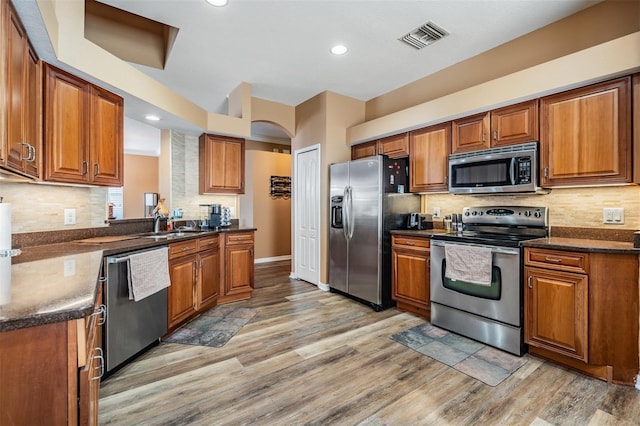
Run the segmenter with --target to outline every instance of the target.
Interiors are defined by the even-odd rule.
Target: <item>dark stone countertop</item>
[[[20,255],[10,258],[0,258],[0,332],[86,317],[94,312],[94,302],[97,295],[99,275],[103,257],[143,249],[162,246],[176,242],[229,232],[255,231],[255,228],[241,228],[233,226],[217,230],[175,233],[163,239],[145,238],[145,234],[126,236],[127,239],[111,242],[90,242],[71,241],[59,243],[25,247]]]
[[[628,242],[604,240],[561,237],[553,237],[530,240],[521,243],[525,247],[531,247],[549,249],[568,250],[582,252],[592,252],[626,254],[631,254],[640,255],[640,248],[635,248],[633,242]]]
[[[434,235],[446,233],[444,229],[438,228],[433,229],[418,230],[412,229],[404,229],[392,230],[389,232],[393,235],[401,235],[419,237],[430,238]]]

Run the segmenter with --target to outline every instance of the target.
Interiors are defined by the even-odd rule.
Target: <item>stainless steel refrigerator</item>
[[[348,295],[370,305],[376,310],[382,310],[394,305],[391,296],[391,240],[389,230],[405,228],[409,212],[420,212],[420,195],[408,193],[408,171],[406,159],[390,159],[385,156],[376,156],[343,163],[330,164],[330,192],[329,285],[332,291]]]

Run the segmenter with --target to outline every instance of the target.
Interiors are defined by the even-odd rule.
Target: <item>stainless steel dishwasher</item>
[[[104,258],[104,269],[106,273],[105,295],[107,318],[105,325],[105,333],[103,341],[107,376],[113,370],[129,359],[156,342],[167,332],[167,288],[136,302],[129,299],[128,274],[128,258],[130,254],[143,252],[147,250],[130,252]]]

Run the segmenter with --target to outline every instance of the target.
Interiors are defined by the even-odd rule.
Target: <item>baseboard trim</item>
[[[637,375],[636,379],[636,383],[635,385],[636,389],[640,390],[640,374],[638,375]]]
[[[291,255],[282,255],[284,256],[279,256],[264,258],[254,259],[254,264],[266,263],[271,262],[278,261],[291,260]]]
[[[330,286],[328,284],[324,283],[319,283],[318,286],[319,289],[327,292],[330,291]]]

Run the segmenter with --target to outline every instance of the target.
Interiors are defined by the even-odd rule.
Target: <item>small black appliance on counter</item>
[[[221,204],[211,204],[209,211],[209,225],[208,223],[209,228],[217,229],[221,227],[222,209]]]
[[[429,229],[433,229],[433,222],[431,214],[415,213],[409,213],[407,216],[407,224],[406,229],[422,230]]]

